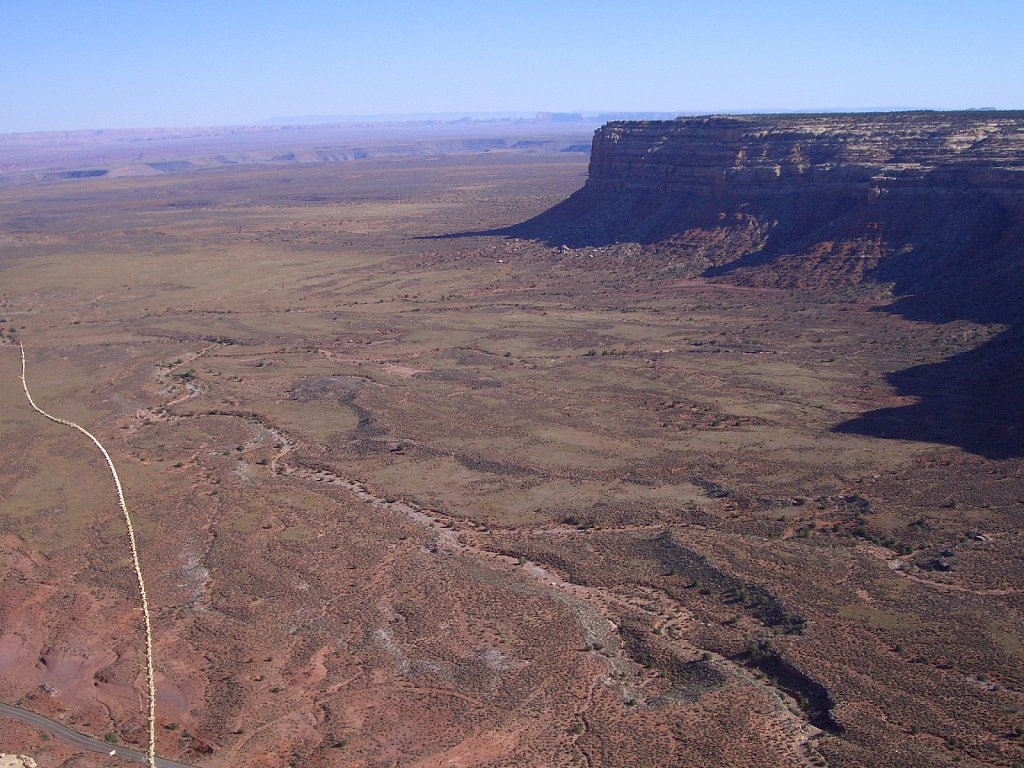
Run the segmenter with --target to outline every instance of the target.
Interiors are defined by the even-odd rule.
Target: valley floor
[[[564,198],[584,181],[585,155],[512,151],[287,167],[237,166],[145,177],[67,179],[0,189],[0,600],[0,699],[125,745],[145,740],[143,631],[116,498],[91,445],[33,413],[20,390],[17,338],[30,353],[32,393],[41,407],[93,431],[113,454],[134,516],[154,615],[159,754],[205,768],[236,766],[1008,766],[1024,760],[1024,567],[1019,556],[1024,497],[1022,456],[988,455],[947,428],[959,402],[920,409],[946,392],[940,377],[914,392],[904,372],[935,370],[998,339],[1004,328],[959,321],[938,325],[894,315],[882,290],[826,298],[810,290],[740,287],[701,278],[633,243],[565,249],[517,238],[446,235],[515,225]],[[41,766],[106,765],[22,723],[0,717],[0,750],[35,755]]]

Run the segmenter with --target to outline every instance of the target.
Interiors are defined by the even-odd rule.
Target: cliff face
[[[972,284],[972,293],[991,291],[1005,300],[1015,299],[1024,281],[1024,112],[924,113],[840,114],[697,118],[655,122],[611,122],[595,132],[587,184],[566,201],[516,229],[516,234],[577,246],[630,242],[658,244],[661,253],[692,273],[763,284],[804,284],[816,287],[872,279],[895,284],[897,292],[916,293]]]
[[[595,133],[588,186],[594,190],[617,191],[643,189],[670,192],[700,191],[714,195],[785,194],[813,191],[826,194],[844,193],[870,201],[885,193],[923,185],[949,192],[967,183],[1002,195],[1015,187],[1018,200],[1024,184],[1024,113],[888,113],[884,114],[697,118],[669,122],[609,123]]]

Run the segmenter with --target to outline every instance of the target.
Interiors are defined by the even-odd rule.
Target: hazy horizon
[[[254,8],[234,0],[211,5],[194,2],[155,7],[83,0],[69,3],[18,4],[7,9],[7,27],[15,31],[0,51],[0,133],[100,129],[254,125],[282,116],[328,116],[569,112],[720,113],[913,109],[1024,108],[1018,36],[1024,25],[1024,4],[1005,0],[984,0],[969,7],[950,0],[938,0],[923,10],[905,3],[870,0],[855,8],[793,0],[769,7],[751,0],[735,0],[714,5],[642,0],[628,10],[603,0],[508,4],[481,1],[468,8],[448,0],[424,8],[386,0],[369,6],[314,2]]]
[[[378,114],[372,115],[285,115],[243,123],[223,124],[183,123],[179,124],[127,126],[101,125],[0,132],[0,136],[5,136],[88,133],[92,132],[117,133],[202,130],[207,131],[252,129],[329,127],[385,129],[389,126],[453,126],[464,123],[483,126],[497,124],[550,126],[570,130],[573,125],[597,125],[616,120],[666,120],[717,115],[729,116],[776,115],[831,115],[903,112],[913,113],[930,112],[1020,112],[1024,109],[1004,109],[989,107],[974,107],[943,109],[880,106],[849,108],[792,108],[702,111],[688,110],[564,110],[542,113],[478,113],[470,112]],[[577,121],[540,119],[541,114],[560,115],[580,115]]]

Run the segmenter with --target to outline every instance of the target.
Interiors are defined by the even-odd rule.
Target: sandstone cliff
[[[894,284],[898,293],[931,293],[936,302],[973,303],[980,320],[1001,320],[1005,305],[993,314],[990,305],[1014,303],[1024,283],[1024,112],[917,112],[833,115],[788,115],[696,118],[653,122],[610,122],[596,132],[586,186],[563,203],[515,229],[515,234],[578,247],[623,242],[658,243],[664,255],[692,273],[764,284],[848,284],[870,279]]]

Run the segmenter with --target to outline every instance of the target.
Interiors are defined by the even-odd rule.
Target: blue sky
[[[649,110],[710,111],[900,107],[942,109],[976,107],[1024,108],[1024,0],[978,0],[972,3],[943,0],[777,0],[662,1],[553,0],[534,2],[365,0],[361,2],[199,2],[2,0],[0,23],[0,132],[85,128],[247,124],[280,115],[326,115],[445,112]]]

